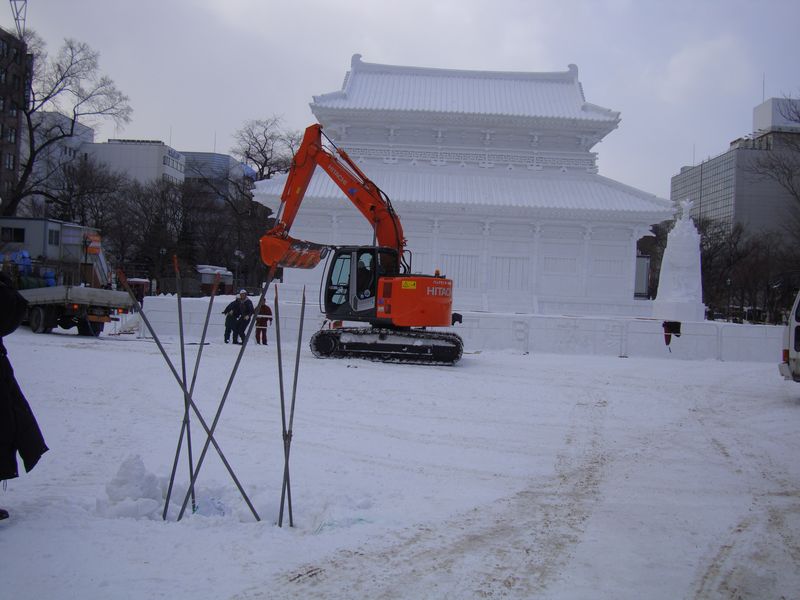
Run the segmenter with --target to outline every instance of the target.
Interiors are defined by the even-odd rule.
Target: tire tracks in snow
[[[718,547],[698,569],[699,573],[693,586],[693,599],[722,598],[732,600],[770,597],[784,600],[794,596],[800,584],[800,577],[791,573],[776,574],[774,568],[776,554],[786,553],[793,564],[800,564],[800,488],[797,481],[765,452],[759,452],[739,436],[727,433],[734,430],[726,423],[731,419],[747,417],[735,412],[735,390],[718,396],[731,399],[730,406],[720,407],[710,405],[705,396],[695,396],[695,418],[710,443],[729,466],[733,476],[755,478],[755,482],[747,483],[751,500],[748,510],[718,541]],[[717,387],[726,388],[724,382]]]
[[[556,457],[553,475],[531,482],[526,489],[487,506],[478,507],[440,523],[427,523],[395,533],[393,542],[386,538],[365,544],[357,549],[342,549],[323,560],[293,568],[270,582],[236,596],[240,600],[273,597],[333,598],[365,597],[374,598],[525,598],[544,592],[570,558],[573,549],[580,540],[598,494],[608,459],[604,437],[604,418],[608,401],[591,391],[592,396],[579,399],[572,407],[563,445]]]

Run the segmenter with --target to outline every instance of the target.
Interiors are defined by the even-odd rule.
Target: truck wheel
[[[92,322],[84,320],[79,320],[77,324],[78,330],[79,335],[84,336],[89,336],[96,337],[100,335],[104,328],[104,323],[100,322]]]
[[[57,323],[59,327],[66,330],[70,329],[76,325],[72,317],[62,316],[57,319]]]
[[[44,308],[40,306],[35,306],[30,310],[29,319],[29,325],[31,330],[35,333],[44,333],[48,330],[46,326],[46,316]]]

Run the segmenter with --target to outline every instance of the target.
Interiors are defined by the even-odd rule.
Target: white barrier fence
[[[465,352],[493,349],[511,349],[519,352],[640,357],[657,357],[674,359],[773,362],[780,362],[783,328],[778,326],[736,324],[724,322],[682,322],[680,337],[672,334],[670,344],[666,344],[661,320],[632,318],[550,316],[518,314],[463,312],[463,324],[457,324],[454,329],[465,341]],[[159,296],[145,298],[144,311],[160,338],[177,338],[179,334],[176,296]],[[300,313],[299,292],[280,288],[281,332],[283,341],[296,340]],[[208,306],[209,298],[183,298],[184,337],[191,342],[200,340]],[[223,296],[215,299],[206,340],[212,343],[222,343],[224,331],[224,308],[235,297]],[[303,337],[306,341],[324,322],[315,293],[308,297]],[[274,327],[270,327],[268,335],[270,342],[275,341]],[[149,338],[149,333],[141,325],[139,335]],[[267,301],[273,307],[273,292],[270,288]]]
[[[649,319],[486,314],[465,313],[463,327],[457,330],[464,340],[466,349],[513,348],[524,352],[543,353],[675,358],[691,360],[713,359],[732,361],[780,362],[783,327],[763,325],[746,325],[723,322],[682,322],[680,336],[672,335],[667,346],[661,320]]]

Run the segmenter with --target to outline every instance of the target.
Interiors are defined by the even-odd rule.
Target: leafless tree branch
[[[22,162],[18,181],[12,193],[2,203],[2,215],[14,216],[21,201],[33,195],[49,196],[43,184],[52,172],[52,166],[42,166],[52,155],[51,150],[63,140],[75,136],[76,124],[91,126],[104,119],[110,119],[119,124],[129,123],[132,113],[128,97],[120,91],[109,77],[99,72],[99,54],[83,42],[67,39],[54,57],[48,56],[44,42],[30,29],[26,34],[26,42],[33,57],[33,68],[29,102],[23,109],[23,117],[27,130],[23,153],[26,157]],[[47,119],[48,113],[58,113],[62,119]],[[35,174],[44,170],[44,175],[40,177]]]

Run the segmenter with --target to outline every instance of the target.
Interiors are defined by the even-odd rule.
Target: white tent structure
[[[532,73],[466,71],[369,64],[355,54],[341,90],[314,97],[310,107],[328,136],[349,153],[371,180],[386,192],[400,216],[412,255],[412,272],[431,273],[436,269],[454,280],[454,310],[473,311],[587,315],[651,315],[651,302],[634,298],[637,239],[650,234],[650,225],[672,217],[671,202],[598,175],[594,146],[619,125],[619,113],[586,102],[574,64],[566,72]],[[315,175],[292,231],[292,237],[333,245],[373,243],[373,230],[321,169]],[[257,183],[256,198],[276,210],[285,181],[285,176]],[[312,271],[286,270],[284,282],[317,288],[322,277],[321,266]]]

